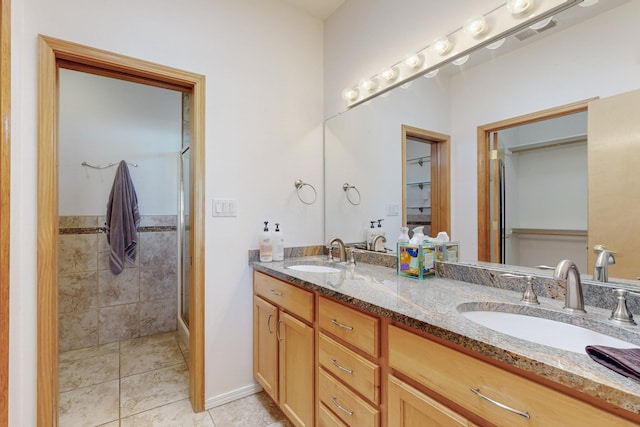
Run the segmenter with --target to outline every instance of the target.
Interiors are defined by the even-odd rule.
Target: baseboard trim
[[[245,397],[255,394],[263,390],[261,386],[257,383],[249,385],[211,398],[210,398],[205,401],[205,409],[208,410],[239,399]]]

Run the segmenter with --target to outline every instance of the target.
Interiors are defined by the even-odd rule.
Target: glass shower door
[[[189,210],[190,204],[190,151],[188,146],[181,152],[181,194],[180,207],[181,247],[180,272],[181,276],[180,285],[180,316],[185,325],[189,327],[189,293],[191,256],[190,253],[190,214]]]

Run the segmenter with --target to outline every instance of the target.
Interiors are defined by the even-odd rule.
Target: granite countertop
[[[614,372],[591,360],[586,353],[580,354],[538,344],[500,333],[479,325],[463,316],[459,307],[470,309],[491,309],[497,307],[502,311],[525,313],[534,310],[551,319],[566,317],[566,312],[562,310],[563,301],[538,296],[541,305],[532,308],[520,303],[521,292],[441,278],[432,278],[421,281],[396,275],[395,269],[362,263],[355,266],[335,265],[341,272],[329,273],[314,273],[294,270],[286,267],[297,264],[326,264],[326,257],[287,258],[284,262],[250,263],[254,269],[382,316],[441,338],[492,358],[566,386],[632,412],[640,414],[640,384]],[[587,306],[587,314],[572,315],[570,320],[579,325],[588,324],[592,328],[640,346],[640,327],[617,327],[607,321],[611,311],[605,309]]]

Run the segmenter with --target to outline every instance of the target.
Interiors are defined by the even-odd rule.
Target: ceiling
[[[324,20],[329,17],[332,13],[342,5],[347,0],[280,0],[300,9],[304,10],[311,15],[320,19]]]

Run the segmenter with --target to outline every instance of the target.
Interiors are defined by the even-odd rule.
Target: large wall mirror
[[[501,49],[474,53],[466,67],[445,66],[434,79],[420,78],[327,120],[325,126],[325,237],[342,237],[345,242],[360,242],[370,220],[382,219],[391,248],[402,224],[402,154],[399,135],[402,124],[451,135],[452,165],[452,239],[462,240],[463,256],[472,261],[476,253],[478,229],[491,227],[490,220],[477,226],[476,171],[469,168],[476,165],[477,128],[484,124],[591,98],[626,92],[640,87],[633,75],[639,72],[637,62],[608,60],[621,51],[637,59],[639,52],[632,39],[636,32],[631,16],[638,13],[638,5],[627,0],[601,1],[591,8],[575,6],[555,16],[548,28],[529,32],[528,37],[510,37]],[[550,218],[551,224],[525,224],[518,227],[524,232],[536,227],[576,234],[564,238],[583,247],[590,224],[583,211],[577,209],[572,212],[577,222],[562,224]],[[556,137],[546,136],[543,127],[519,131],[539,134],[538,140],[564,139],[581,133],[583,141],[548,149],[552,153],[561,153],[567,161],[585,161],[585,130],[569,130]],[[349,204],[341,187],[347,182],[358,187],[362,196],[361,203],[356,206]],[[510,155],[540,164],[549,153],[543,149],[512,154],[508,148]],[[529,67],[522,78],[511,74],[509,82],[504,82],[505,69],[517,70],[526,50]],[[530,264],[512,254],[505,254],[505,262]],[[588,64],[584,72],[566,76],[569,70],[575,70],[577,64]],[[584,203],[586,183],[575,194]],[[585,179],[586,170],[575,172],[571,179]],[[533,198],[523,198],[520,209],[524,211]],[[505,141],[515,139],[513,134],[497,135]],[[574,118],[584,127],[585,113]],[[479,249],[476,260],[489,260]],[[559,61],[557,51],[566,44],[564,53]],[[604,68],[607,72],[596,74],[593,70]],[[550,192],[554,190],[553,184],[545,183]],[[491,108],[491,114],[477,112]],[[616,44],[604,43],[613,38]],[[611,65],[623,62],[625,67]],[[520,168],[531,171],[531,165]],[[607,46],[614,46],[608,51],[602,51]],[[516,82],[523,90],[515,90]]]

